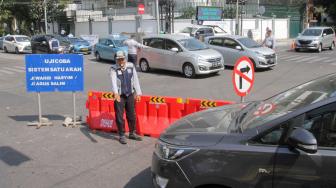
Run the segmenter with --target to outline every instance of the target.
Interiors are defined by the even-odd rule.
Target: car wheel
[[[139,67],[140,65],[140,70],[143,72],[149,72],[150,68],[148,63],[145,59],[141,59],[140,63]]]
[[[186,78],[191,78],[195,77],[195,70],[192,64],[188,63],[186,63],[183,67],[183,73]]]
[[[333,50],[335,47],[335,43],[333,41],[330,47],[330,50]]]
[[[4,52],[7,53],[8,53],[8,51],[6,47],[4,47]]]
[[[317,51],[319,53],[323,52],[322,51],[322,44],[320,44]]]
[[[15,53],[18,54],[19,54],[19,52],[18,48],[15,48]]]
[[[101,57],[99,53],[97,52],[95,53],[96,59],[97,61],[101,61]]]

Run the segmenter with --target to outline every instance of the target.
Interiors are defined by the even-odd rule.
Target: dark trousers
[[[136,66],[137,64],[137,55],[135,54],[128,54],[128,62],[134,63],[132,64]]]
[[[135,133],[136,116],[135,111],[135,103],[134,96],[133,94],[129,96],[121,95],[120,98],[120,102],[119,102],[115,100],[114,103],[115,112],[116,122],[118,129],[119,134],[120,136],[124,136],[125,134],[125,121],[123,117],[124,113],[124,109],[126,109],[126,116],[130,132],[131,133]]]

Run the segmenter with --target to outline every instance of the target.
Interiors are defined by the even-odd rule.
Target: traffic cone
[[[293,40],[291,44],[291,49],[289,50],[294,51],[296,46],[295,44],[295,40]]]

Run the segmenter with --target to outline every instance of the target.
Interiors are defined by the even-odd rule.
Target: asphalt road
[[[25,80],[24,55],[6,54],[0,52],[0,171],[0,185],[5,188],[10,187],[40,188],[57,187],[90,187],[101,188],[108,187],[119,188],[123,187],[132,188],[151,188],[150,165],[155,139],[146,137],[143,142],[130,141],[128,145],[120,145],[113,134],[90,132],[85,125],[78,128],[66,128],[61,125],[64,117],[72,114],[72,93],[42,93],[42,109],[44,115],[53,121],[54,125],[37,130],[33,127],[26,126],[28,122],[37,119],[37,98],[35,93],[27,93],[25,87]],[[287,51],[288,46],[277,48],[279,56],[278,65],[272,69],[256,72],[255,84],[250,94],[244,99],[247,101],[264,99],[301,83],[327,74],[336,72],[336,51],[327,50],[320,54],[309,52],[296,53]],[[217,75],[204,76],[194,79],[185,79],[180,73],[163,71],[154,71],[150,73],[139,73],[140,80],[144,94],[148,95],[190,97],[194,98],[230,100],[238,102],[240,98],[235,95],[232,84],[232,70],[228,69]],[[91,55],[85,57],[85,92],[77,94],[78,113],[84,117],[87,113],[85,106],[88,90],[110,91],[110,83],[108,75],[110,62],[97,63]]]

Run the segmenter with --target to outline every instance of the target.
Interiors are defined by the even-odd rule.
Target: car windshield
[[[260,47],[262,46],[255,41],[251,39],[246,37],[247,38],[242,38],[236,39],[241,43],[246,47],[249,48],[255,48]]]
[[[192,51],[208,49],[208,47],[203,43],[193,38],[189,38],[187,39],[182,39],[177,41],[182,45],[182,46],[188,50]]]
[[[16,37],[16,41],[19,42],[30,42],[30,39],[27,37]]]
[[[189,33],[187,34],[193,33],[198,29],[196,28],[191,27],[187,27],[185,28],[180,32],[183,33]]]
[[[243,130],[257,127],[265,123],[273,120],[279,117],[287,114],[296,110],[328,98],[336,96],[336,74],[332,74],[309,82],[291,89],[287,91],[255,104],[254,108],[247,111],[242,110],[243,114],[239,115],[242,120],[240,124],[241,129]]]
[[[217,26],[213,26],[212,28],[213,28],[215,33],[228,33],[225,31],[221,28]]]
[[[122,47],[126,46],[123,42],[127,39],[114,39],[113,41],[116,47]]]
[[[302,36],[320,36],[322,32],[322,29],[306,29],[302,34]]]
[[[82,44],[89,45],[89,43],[85,40],[78,38],[69,38],[69,41],[72,43],[81,43]]]

